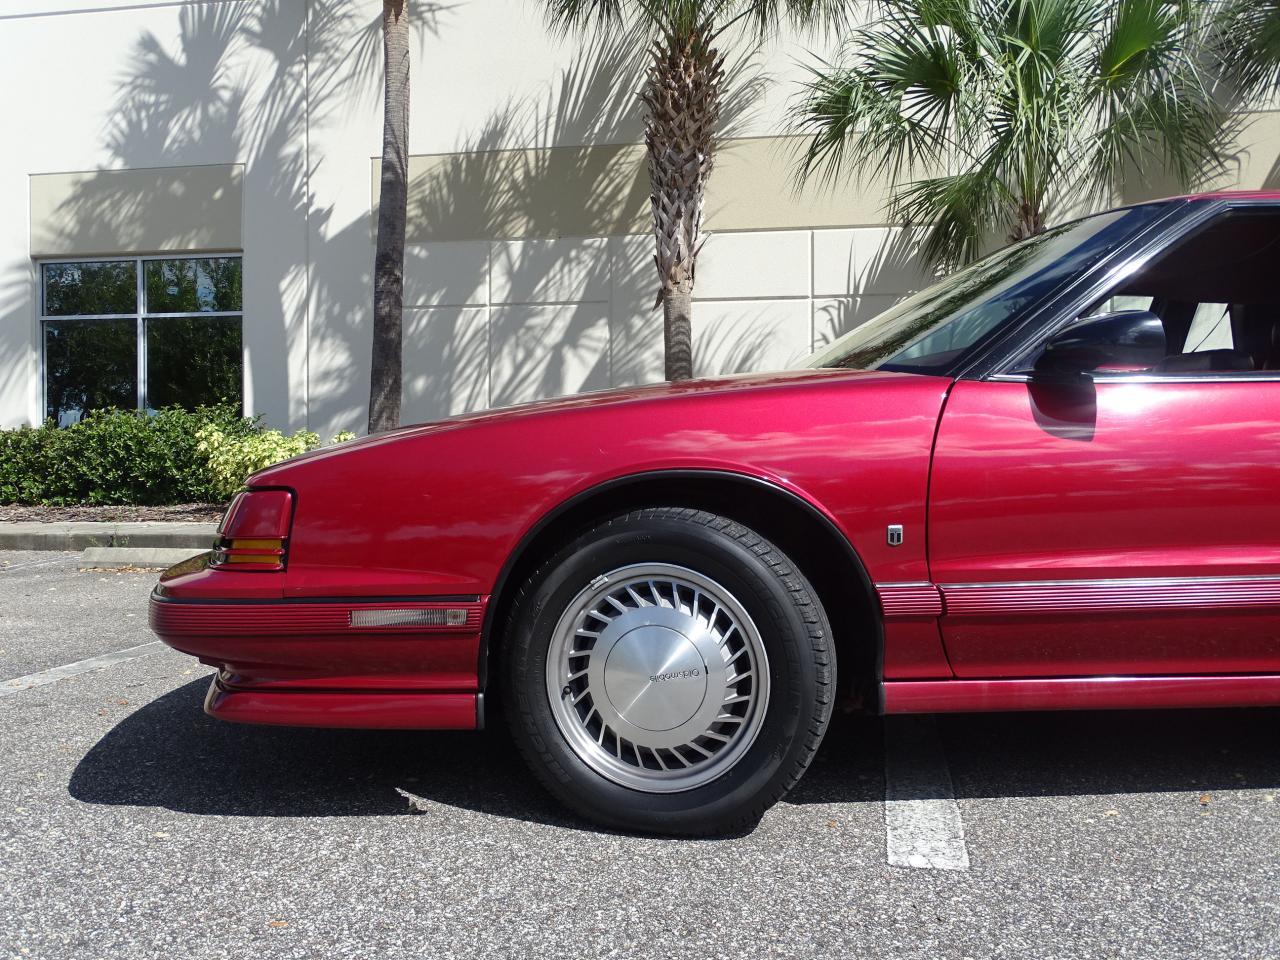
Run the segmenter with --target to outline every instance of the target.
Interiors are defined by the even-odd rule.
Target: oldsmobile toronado
[[[212,552],[166,571],[150,600],[151,627],[168,644],[217,668],[204,709],[226,721],[356,728],[478,729],[501,714],[535,776],[560,800],[598,824],[694,836],[747,828],[804,775],[837,704],[879,713],[1280,705],[1280,194],[1222,193],[1136,204],[1054,227],[976,262],[832,339],[797,370],[641,386],[529,404],[395,430],[303,455],[255,474],[227,510]]]

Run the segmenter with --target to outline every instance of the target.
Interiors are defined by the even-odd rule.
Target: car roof
[[[1280,201],[1280,190],[1219,190],[1170,196],[1162,199],[1169,200],[1228,200],[1235,199],[1258,200],[1275,200]]]

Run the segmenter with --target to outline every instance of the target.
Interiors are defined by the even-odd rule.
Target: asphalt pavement
[[[1275,958],[1280,956],[1280,710],[1040,714],[836,720],[807,779],[747,835],[708,841],[669,840],[601,832],[565,814],[535,786],[500,728],[479,733],[365,732],[242,727],[211,721],[200,710],[210,671],[189,658],[159,646],[125,660],[0,695],[0,957],[132,958],[771,957],[1172,957]],[[77,571],[75,555],[0,553],[0,684],[149,643],[145,602],[155,574]],[[965,855],[945,868],[889,866],[896,818],[886,815],[886,788],[893,801],[955,813],[950,839]],[[904,754],[923,728],[937,744],[928,759]],[[901,779],[918,767],[942,776]]]

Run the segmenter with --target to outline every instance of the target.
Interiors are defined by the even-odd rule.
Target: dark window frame
[[[1101,268],[1084,277],[1051,303],[1022,330],[1002,343],[994,344],[987,357],[961,373],[959,378],[1003,382],[1027,383],[1031,376],[1016,369],[1020,360],[1077,319],[1079,312],[1101,299],[1124,280],[1217,219],[1238,212],[1269,210],[1280,216],[1280,199],[1248,196],[1238,197],[1210,195],[1185,199],[1165,218],[1137,237],[1121,252]],[[1280,371],[1249,371],[1174,374],[1166,373],[1101,373],[1093,375],[1098,382],[1174,384],[1244,382],[1280,382]]]
[[[241,402],[243,414],[244,385],[243,381],[246,357],[243,334],[244,312],[242,271],[239,310],[160,312],[148,311],[146,284],[146,264],[161,261],[188,260],[238,260],[243,271],[243,251],[208,251],[124,256],[91,256],[44,258],[35,261],[40,342],[40,397],[42,418],[49,414],[48,400],[47,324],[64,322],[96,322],[129,320],[135,323],[136,364],[135,385],[135,409],[148,410],[147,329],[148,321],[162,321],[168,319],[212,319],[221,318],[239,320],[241,332]],[[134,311],[130,313],[110,314],[72,314],[60,315],[48,313],[46,268],[87,263],[129,263],[133,265],[136,294]]]

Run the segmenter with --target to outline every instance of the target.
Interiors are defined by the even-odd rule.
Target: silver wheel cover
[[[575,754],[594,771],[623,786],[645,792],[666,793],[689,790],[718,778],[734,765],[754,742],[764,718],[769,696],[769,666],[760,633],[741,604],[722,585],[688,568],[657,563],[621,567],[596,578],[572,600],[554,628],[545,665],[547,693],[556,723]]]

